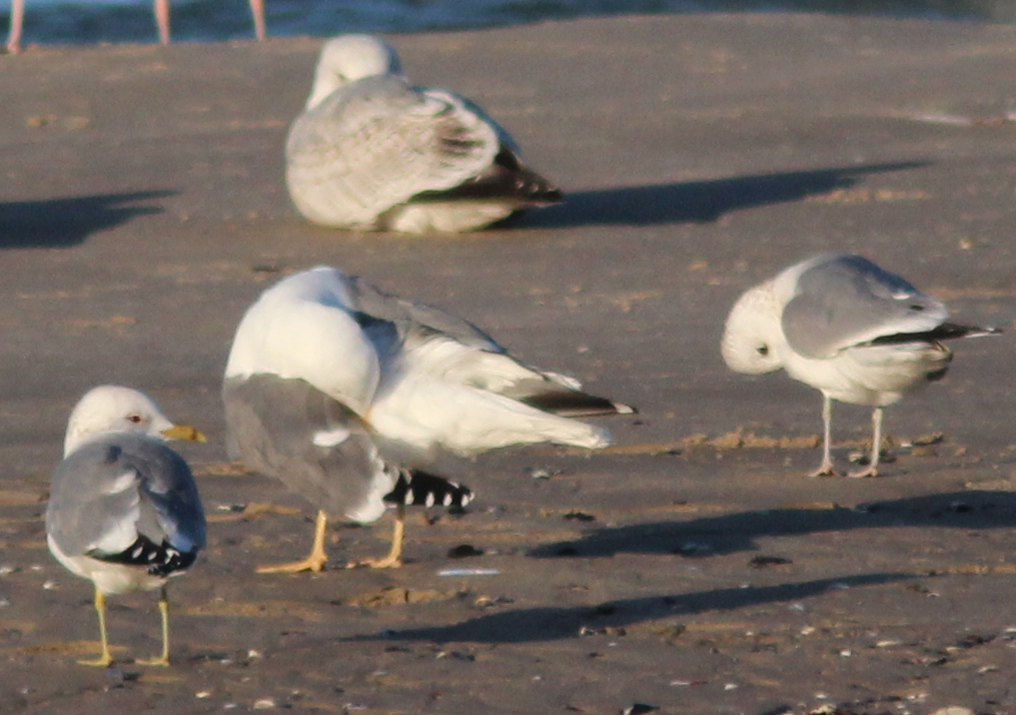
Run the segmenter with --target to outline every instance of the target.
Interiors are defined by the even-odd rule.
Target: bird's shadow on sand
[[[42,200],[0,203],[0,249],[21,248],[67,248],[81,244],[94,232],[115,227],[137,216],[157,214],[163,211],[161,207],[150,205],[136,205],[140,202],[165,198],[176,193],[172,191],[148,191],[140,192],[106,194]]]
[[[561,204],[530,212],[510,221],[509,226],[541,228],[567,228],[597,225],[618,225],[641,226],[691,222],[700,223],[713,222],[729,212],[740,209],[796,201],[809,197],[852,187],[866,175],[907,170],[927,165],[926,160],[741,176],[705,181],[683,182],[572,192],[566,192],[565,201]]]
[[[870,585],[876,585],[917,578],[914,574],[896,573],[877,573],[816,580],[772,586],[716,589],[694,593],[615,600],[593,606],[573,607],[541,607],[497,612],[452,625],[386,631],[379,634],[343,638],[345,642],[386,640],[397,641],[465,642],[480,643],[515,643],[557,640],[576,637],[584,626],[595,633],[603,629],[629,626],[648,621],[687,616],[702,612],[734,610],[774,602],[794,601],[818,595],[827,591]]]
[[[753,511],[681,521],[656,522],[596,529],[577,539],[540,546],[528,554],[535,558],[607,557],[620,553],[682,555],[690,558],[757,550],[756,539],[761,537],[806,535],[811,533],[873,528],[931,526],[969,530],[1016,526],[1016,493],[974,490],[868,503],[854,508],[813,509],[793,508]],[[922,577],[915,573],[875,573],[761,587],[717,589],[703,592],[617,600],[591,607],[543,607],[499,612],[451,625],[400,630],[348,638],[354,641],[385,640],[498,643],[542,641],[575,637],[583,626],[595,629],[621,626],[709,611],[732,610],[766,603],[797,600],[839,588],[882,584]]]
[[[608,557],[618,553],[673,554],[697,557],[757,550],[756,538],[765,537],[806,535],[811,533],[873,528],[929,526],[971,530],[1016,526],[1016,492],[971,490],[868,503],[852,508],[837,507],[830,509],[790,508],[754,511],[682,521],[655,522],[596,529],[575,540],[543,545],[530,551],[528,555],[538,558],[569,557]]]

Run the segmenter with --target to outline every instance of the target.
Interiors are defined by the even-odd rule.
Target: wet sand
[[[885,713],[925,714],[953,704],[980,713],[1013,713],[1016,446],[1011,355],[1016,278],[1012,233],[1016,208],[1016,72],[1016,27],[910,21],[749,14],[585,20],[488,31],[391,37],[413,81],[452,88],[480,102],[517,137],[532,165],[565,188],[570,200],[493,231],[461,237],[351,234],[308,226],[291,209],[281,178],[285,128],[304,102],[319,40],[294,39],[255,44],[39,48],[0,60],[0,249],[0,544],[0,713],[291,711],[333,713],[618,713],[638,702],[668,713]],[[553,448],[514,450],[446,465],[479,495],[463,516],[410,517],[407,567],[389,571],[331,569],[319,575],[260,576],[253,567],[304,555],[310,539],[312,508],[274,482],[225,463],[218,385],[236,321],[258,292],[284,274],[320,263],[332,263],[394,292],[433,303],[472,319],[530,363],[576,375],[593,391],[640,406],[640,415],[610,420],[618,445],[593,457]],[[877,480],[806,479],[819,459],[820,397],[781,374],[751,378],[728,373],[717,352],[723,318],[739,292],[805,256],[824,250],[858,251],[948,302],[957,319],[1007,328],[1005,336],[961,343],[946,380],[886,411],[894,458]],[[193,423],[209,435],[209,444],[180,446],[195,468],[210,520],[210,549],[191,573],[171,585],[174,667],[149,669],[131,662],[159,648],[155,594],[112,598],[108,625],[121,665],[102,672],[74,663],[98,648],[90,585],[64,571],[46,551],[42,514],[68,411],[86,388],[114,381],[148,390],[174,419]],[[333,564],[382,553],[391,523],[387,517],[371,527],[333,530]],[[841,469],[869,435],[867,408],[836,406],[834,455]],[[448,569],[494,569],[491,575],[440,575]],[[484,553],[455,560],[448,553],[464,544]]]

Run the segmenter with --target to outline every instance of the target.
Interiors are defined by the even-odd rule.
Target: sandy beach
[[[614,715],[639,703],[665,714],[929,714],[950,705],[981,713],[1014,713],[1016,542],[1016,398],[1010,361],[1016,309],[1016,72],[1016,27],[784,14],[598,18],[496,30],[389,37],[414,82],[451,88],[477,101],[514,134],[531,166],[563,187],[569,199],[494,230],[471,235],[406,237],[333,231],[306,224],[290,205],[282,180],[284,133],[306,98],[320,39],[157,46],[39,47],[0,59],[0,366],[0,712],[41,714],[270,712]],[[639,406],[641,414],[608,420],[617,445],[595,456],[550,447],[512,450],[441,466],[478,493],[464,515],[411,515],[405,568],[385,571],[330,569],[319,575],[257,576],[254,566],[303,556],[310,544],[312,507],[274,482],[226,462],[219,388],[230,341],[240,315],[260,291],[289,272],[329,263],[396,293],[441,306],[482,326],[525,361],[579,377],[590,391]],[[948,377],[887,410],[886,429],[895,444],[881,479],[807,479],[819,458],[820,396],[782,374],[750,378],[728,372],[717,349],[725,315],[740,292],[804,257],[828,250],[859,252],[947,302],[957,320],[1005,328],[1001,337],[961,342]],[[109,628],[121,664],[105,672],[75,664],[98,649],[91,585],[65,571],[47,552],[42,516],[69,409],[89,387],[108,381],[152,393],[171,417],[200,427],[210,442],[178,447],[195,468],[209,520],[209,548],[189,575],[170,584],[174,666],[164,670],[134,664],[160,645],[155,593],[110,599]],[[391,517],[372,525],[332,530],[334,564],[383,553]],[[841,469],[869,436],[869,410],[840,404],[834,411],[835,458]],[[482,554],[451,558],[465,544]]]

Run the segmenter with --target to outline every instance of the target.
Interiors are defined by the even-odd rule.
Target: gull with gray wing
[[[961,325],[949,322],[946,305],[859,255],[821,254],[787,268],[777,276],[745,292],[734,305],[727,319],[720,349],[726,364],[737,373],[762,374],[783,368],[789,376],[823,392],[824,439],[822,464],[810,476],[835,475],[831,455],[831,400],[873,406],[873,442],[868,467],[849,476],[865,477],[878,475],[883,408],[944,375],[953,356],[943,340],[997,333],[997,329]]]
[[[602,428],[576,421],[572,417],[633,412],[630,407],[584,393],[575,379],[529,367],[515,360],[487,334],[466,321],[435,308],[394,297],[336,269],[323,266],[288,277],[264,292],[245,314],[236,331],[225,374],[223,393],[230,453],[257,470],[275,477],[319,507],[313,551],[307,559],[270,570],[321,570],[327,561],[324,539],[328,518],[342,517],[363,523],[376,520],[390,503],[398,507],[392,553],[373,566],[400,565],[405,504],[463,504],[472,496],[469,490],[421,470],[441,451],[464,456],[508,446],[549,442],[595,449],[609,444],[609,434]]]
[[[322,49],[311,92],[303,113],[293,122],[286,144],[286,181],[291,198],[300,212],[313,223],[339,228],[419,233],[429,231],[460,232],[480,229],[521,210],[561,202],[562,194],[555,186],[523,164],[518,147],[506,131],[470,100],[448,91],[410,86],[402,75],[400,61],[393,47],[371,35],[342,35],[327,42]]]
[[[160,611],[162,619],[162,652],[158,657],[135,662],[151,665],[169,665],[169,641],[167,580],[185,572],[194,562],[206,539],[206,522],[196,485],[185,459],[163,443],[167,439],[205,440],[204,436],[192,427],[172,424],[148,395],[125,387],[106,385],[91,389],[77,404],[69,418],[64,447],[65,456],[53,475],[46,517],[47,543],[55,558],[72,573],[95,583],[94,603],[100,624],[101,652],[97,659],[79,661],[84,664],[105,667],[113,662],[106,629],[106,595],[160,589]]]

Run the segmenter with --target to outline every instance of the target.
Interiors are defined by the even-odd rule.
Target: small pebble
[[[264,698],[256,701],[253,705],[253,710],[261,710],[274,708],[276,705],[274,699],[270,698]]]

